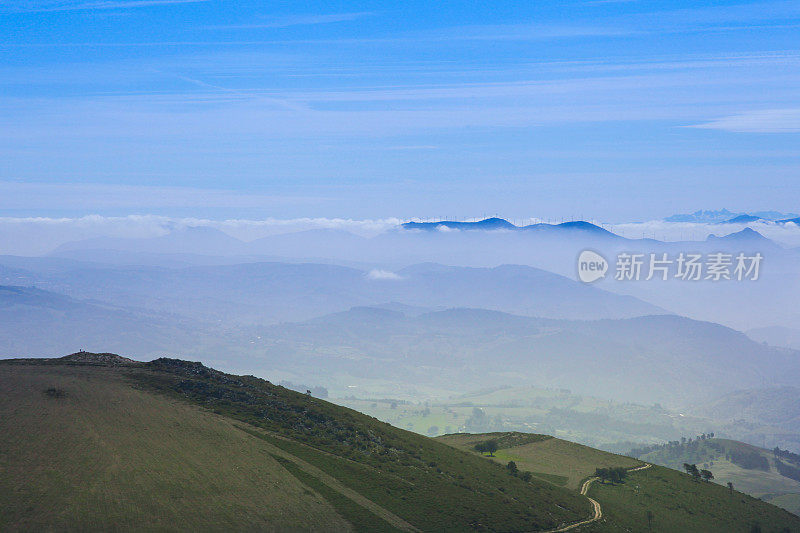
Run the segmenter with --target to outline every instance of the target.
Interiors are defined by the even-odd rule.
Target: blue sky
[[[511,218],[579,216],[610,221],[642,220],[703,208],[798,211],[800,164],[800,1],[690,2],[589,0],[566,2],[281,2],[145,0],[33,1],[0,2],[0,216],[154,213],[179,216],[250,217],[342,216],[347,217],[474,216],[497,213]]]

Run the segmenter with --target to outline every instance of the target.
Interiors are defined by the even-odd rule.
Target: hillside
[[[30,287],[0,286],[0,357],[14,357],[30,353],[35,353],[44,356],[53,356],[73,350],[102,348],[117,351],[127,350],[141,356],[156,356],[156,354],[173,353],[207,343],[214,343],[216,328],[205,323],[197,324],[172,315],[126,308],[100,302],[80,300],[53,292]]]
[[[252,377],[225,374],[196,363],[165,358],[142,364],[112,354],[77,353],[61,359],[7,360],[0,363],[0,450],[0,493],[0,530],[73,529],[176,529],[212,530],[415,531],[541,531],[587,520],[593,516],[591,501],[575,491],[576,483],[599,465],[636,465],[636,461],[545,436],[517,433],[498,436],[506,446],[493,460],[385,424],[362,414]],[[727,520],[713,515],[708,524],[740,527],[756,519],[769,526],[800,527],[800,520],[760,501],[744,499]],[[504,453],[519,459],[521,466],[537,470],[532,478],[511,474],[499,461]],[[628,520],[625,501],[614,508],[619,517],[591,523],[590,527],[616,527]],[[692,487],[706,504],[727,505],[705,485]],[[673,503],[663,494],[656,503],[668,510]],[[474,436],[450,436],[465,447]],[[599,500],[615,502],[614,492]],[[700,507],[689,507],[688,512],[701,513]],[[614,487],[617,491],[627,490],[628,484]]]
[[[697,407],[697,413],[722,419],[732,419],[749,421],[765,421],[779,426],[788,431],[800,430],[800,404],[796,401],[800,395],[800,388],[796,387],[785,386],[734,391],[714,399],[706,404]]]
[[[348,384],[362,385],[364,380],[393,380],[447,390],[457,381],[460,391],[504,385],[567,388],[580,393],[642,403],[658,402],[675,407],[707,400],[724,393],[768,382],[786,384],[800,383],[800,360],[795,353],[758,344],[741,333],[719,325],[670,315],[659,315],[619,320],[573,321],[526,317],[482,309],[458,308],[412,316],[383,309],[361,307],[300,323],[255,328],[254,335],[262,339],[256,343],[271,359],[290,352],[296,365],[305,364],[311,372],[323,373],[323,367],[349,372],[353,377]]]
[[[304,320],[362,305],[377,305],[389,302],[432,308],[451,307],[478,307],[530,315],[564,318],[622,318],[664,312],[659,308],[632,297],[612,293],[545,270],[527,266],[505,265],[492,268],[455,267],[426,263],[411,266],[392,272],[315,263],[256,262],[169,268],[137,265],[119,266],[73,262],[55,258],[29,258],[23,261],[12,257],[0,257],[0,264],[17,270],[7,276],[10,281],[24,275],[27,284],[80,299],[88,299],[175,314],[206,321],[222,321],[226,324],[263,324]]]
[[[491,439],[498,439],[500,449],[493,454],[499,462],[515,461],[520,470],[529,471],[535,476],[572,489],[578,489],[583,481],[595,473],[596,468],[618,467],[635,468],[644,464],[631,458],[602,451],[564,440],[543,435],[532,438],[532,434],[498,432],[478,434],[453,434],[441,436],[436,439],[466,451],[473,451],[475,444]]]
[[[537,479],[527,482],[509,475],[502,467],[427,438],[389,426],[354,411],[276,386],[255,377],[226,375],[195,363],[166,359],[126,365],[115,359],[112,367],[88,361],[85,353],[79,360],[20,360],[0,364],[0,445],[1,491],[14,497],[0,500],[0,530],[74,526],[105,530],[115,523],[126,529],[168,528],[177,523],[188,529],[358,530],[491,531],[543,530],[590,515],[591,505],[576,493]]]
[[[499,448],[490,459],[503,465],[513,460],[521,471],[530,470],[534,476],[574,488],[581,486],[587,496],[598,503],[600,510],[598,519],[574,530],[605,532],[630,531],[653,531],[668,532],[687,531],[720,532],[737,531],[748,532],[757,524],[761,531],[794,531],[800,529],[800,518],[740,492],[712,483],[694,481],[690,476],[672,469],[647,464],[632,458],[605,452],[547,436],[518,433],[489,433],[485,434],[456,434],[443,436],[436,439],[475,454],[474,444],[491,439],[496,440]],[[623,483],[601,482],[593,477],[596,468],[621,467],[627,469],[627,476]],[[648,525],[648,511],[653,514]]]
[[[700,438],[683,442],[674,441],[666,445],[634,450],[631,453],[643,460],[681,470],[684,463],[697,464],[699,468],[710,469],[713,473],[715,482],[724,486],[730,482],[740,491],[773,503],[795,513],[800,513],[800,458],[789,454],[780,457],[772,450],[768,450],[733,440],[714,438]]]

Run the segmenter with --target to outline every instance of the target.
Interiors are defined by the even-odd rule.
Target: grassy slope
[[[605,452],[585,446],[555,438],[543,438],[532,442],[510,443],[504,445],[500,442],[500,449],[495,454],[497,461],[504,463],[514,460],[520,470],[527,470],[540,477],[576,489],[585,478],[593,474],[598,467],[619,467],[631,468],[642,465],[641,462],[631,458]],[[507,434],[501,433],[491,434],[456,434],[439,437],[438,440],[462,449],[471,450],[476,443]]]
[[[661,532],[693,531],[712,532],[749,532],[754,524],[758,524],[763,532],[800,531],[800,518],[774,506],[737,491],[730,494],[727,488],[713,483],[694,481],[687,475],[665,467],[655,466],[647,469],[631,473],[624,484],[614,485],[593,483],[587,494],[600,502],[603,512],[603,519],[586,527],[585,531],[619,532],[624,531],[648,531],[647,510],[654,514],[652,531]]]
[[[575,529],[575,531],[647,531],[647,510],[654,512],[653,531],[672,532],[694,531],[713,532],[749,532],[753,524],[758,523],[764,532],[800,531],[800,518],[774,506],[737,491],[731,495],[727,488],[713,483],[695,482],[687,475],[668,468],[653,466],[644,470],[631,472],[626,483],[616,485],[591,483],[588,495],[601,503],[603,516],[601,520]],[[641,465],[641,461],[553,438],[545,438],[513,447],[501,448],[496,454],[496,462],[507,462],[511,456],[523,470],[570,473],[570,486],[577,487],[576,479],[580,480],[593,474],[596,467],[611,466],[633,467]],[[507,433],[477,435],[467,434],[446,435],[437,439],[463,449],[471,449],[474,443],[501,436]]]
[[[54,365],[0,365],[5,387],[17,387],[15,401],[3,399],[3,455],[4,482],[16,499],[0,506],[0,525],[82,524],[101,527],[111,519],[123,525],[192,525],[204,529],[252,528],[254,524],[286,528],[347,530],[348,523],[358,530],[390,529],[410,524],[423,530],[448,531],[478,530],[497,531],[541,530],[587,517],[592,509],[586,500],[575,493],[537,479],[529,483],[508,475],[502,466],[420,436],[390,426],[359,413],[277,387],[257,378],[226,375],[195,364],[172,361],[116,368]],[[50,398],[41,392],[52,385],[66,390],[65,398]],[[44,436],[34,448],[25,447],[30,435]],[[219,450],[225,451],[223,463],[215,467]],[[209,408],[198,411],[191,402]],[[101,493],[99,507],[92,502]]]
[[[800,513],[800,482],[790,479],[779,474],[775,466],[776,459],[772,451],[736,441],[725,439],[709,439],[697,442],[693,448],[684,446],[679,449],[677,447],[659,450],[640,456],[643,460],[681,470],[683,463],[696,463],[701,468],[706,468],[712,471],[715,477],[714,481],[722,485],[732,482],[736,489],[784,508],[794,513]],[[728,450],[738,450],[761,455],[766,458],[769,464],[769,470],[746,469],[726,459],[725,455]],[[720,448],[714,448],[715,443]]]
[[[85,529],[100,530],[141,528],[174,529],[268,529],[273,526],[339,531],[350,527],[323,498],[309,490],[272,458],[265,443],[235,428],[229,421],[182,402],[131,388],[114,369],[77,367],[1,365],[0,370],[0,496],[0,530]],[[48,397],[42,392],[53,386],[66,392],[63,398]]]

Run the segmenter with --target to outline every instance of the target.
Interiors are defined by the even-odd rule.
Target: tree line
[[[628,472],[626,468],[622,467],[610,467],[606,468],[596,468],[595,476],[604,484],[608,481],[612,484],[625,482],[624,481],[627,477]]]
[[[710,482],[714,477],[713,473],[709,470],[705,469],[698,469],[697,465],[695,464],[684,463],[683,466],[686,473],[690,475],[698,482],[701,478],[706,482]]]

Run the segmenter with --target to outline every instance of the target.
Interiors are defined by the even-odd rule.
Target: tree
[[[510,460],[506,466],[507,469],[511,475],[517,475],[518,471],[519,471],[517,466],[515,462]]]
[[[521,473],[520,477],[523,481],[530,482],[532,479],[532,473],[529,471],[525,471]]]
[[[610,469],[606,468],[596,468],[595,476],[599,478],[603,484],[607,481],[606,480],[610,479]]]
[[[696,481],[700,479],[701,474],[696,464],[692,464],[684,463],[684,468],[688,474],[692,476]]]
[[[493,439],[491,439],[485,443],[486,449],[486,450],[489,454],[489,456],[493,456],[494,452],[498,450],[499,446],[497,440]]]
[[[486,452],[487,452],[486,443],[484,442],[479,442],[474,445],[474,449],[478,452],[482,454]]]
[[[714,476],[712,472],[706,469],[704,469],[699,472],[701,476],[704,481],[708,482],[712,479],[714,479]]]
[[[727,485],[729,489],[729,493],[732,495],[733,494],[734,486],[732,482],[728,482]]]

